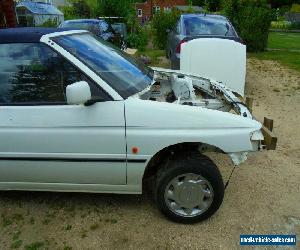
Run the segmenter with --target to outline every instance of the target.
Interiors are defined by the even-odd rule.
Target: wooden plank
[[[266,149],[269,150],[275,150],[276,148],[277,142],[277,138],[274,133],[265,126],[262,127],[262,131],[264,138],[264,144],[266,145]]]
[[[253,98],[247,97],[246,98],[246,102],[245,103],[251,113],[252,113],[253,107]]]
[[[264,117],[264,120],[263,125],[267,128],[272,132],[273,130],[274,121],[271,119],[266,118],[268,117]]]

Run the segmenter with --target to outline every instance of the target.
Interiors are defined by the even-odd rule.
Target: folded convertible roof
[[[39,42],[41,37],[44,35],[56,32],[60,32],[65,31],[72,30],[72,28],[37,28],[28,27],[24,28],[17,28],[1,29],[0,32],[0,44],[7,43],[32,43]]]

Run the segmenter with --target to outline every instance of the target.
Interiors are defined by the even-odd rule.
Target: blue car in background
[[[220,15],[210,14],[182,14],[176,24],[172,30],[168,30],[168,37],[166,49],[166,56],[171,60],[171,69],[180,69],[180,61],[181,45],[191,40],[201,38],[213,38],[228,39],[243,43],[242,39],[238,35],[233,26],[230,22],[226,17]]]
[[[77,19],[75,20],[71,20],[65,21],[58,27],[61,28],[69,28],[83,30],[87,30],[94,34],[95,35],[115,45],[120,48],[124,48],[123,47],[125,43],[123,37],[119,33],[115,31],[109,23],[104,20],[98,19]]]

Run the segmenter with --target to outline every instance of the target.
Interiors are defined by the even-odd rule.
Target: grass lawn
[[[264,60],[274,60],[279,62],[282,64],[287,66],[300,72],[300,52],[279,51],[265,51],[267,52],[255,53],[248,53],[248,57],[253,57]]]
[[[299,50],[300,52],[300,33],[295,33],[275,32],[270,32],[269,37],[268,47],[271,49],[293,50]]]
[[[169,63],[161,58],[165,58],[166,55],[165,50],[149,49],[144,50],[146,51],[139,51],[136,53],[136,57],[145,56],[149,57],[151,59],[151,63],[150,66],[161,67],[165,68],[169,68]]]
[[[270,32],[269,37],[268,48],[273,49],[279,49],[277,50],[269,51],[258,53],[248,53],[248,57],[254,57],[259,59],[268,60],[274,60],[279,62],[287,66],[300,72],[300,33],[294,33],[274,32]]]
[[[271,32],[269,35],[269,42],[268,47],[271,49],[277,49],[279,50],[260,52],[262,53],[248,53],[247,57],[253,57],[264,60],[274,60],[279,62],[287,66],[300,72],[300,33]],[[169,68],[170,66],[168,61],[161,59],[165,57],[165,50],[147,49],[144,51],[138,51],[135,56],[139,57],[142,55],[151,58],[151,62],[150,66],[154,66],[158,67]],[[292,49],[294,51],[288,51]],[[299,52],[296,51],[299,50]]]

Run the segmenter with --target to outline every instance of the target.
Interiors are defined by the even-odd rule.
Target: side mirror
[[[84,104],[88,101],[91,100],[91,92],[90,87],[88,83],[84,81],[79,81],[81,82],[76,82],[66,87],[66,91],[67,103],[70,104]]]

